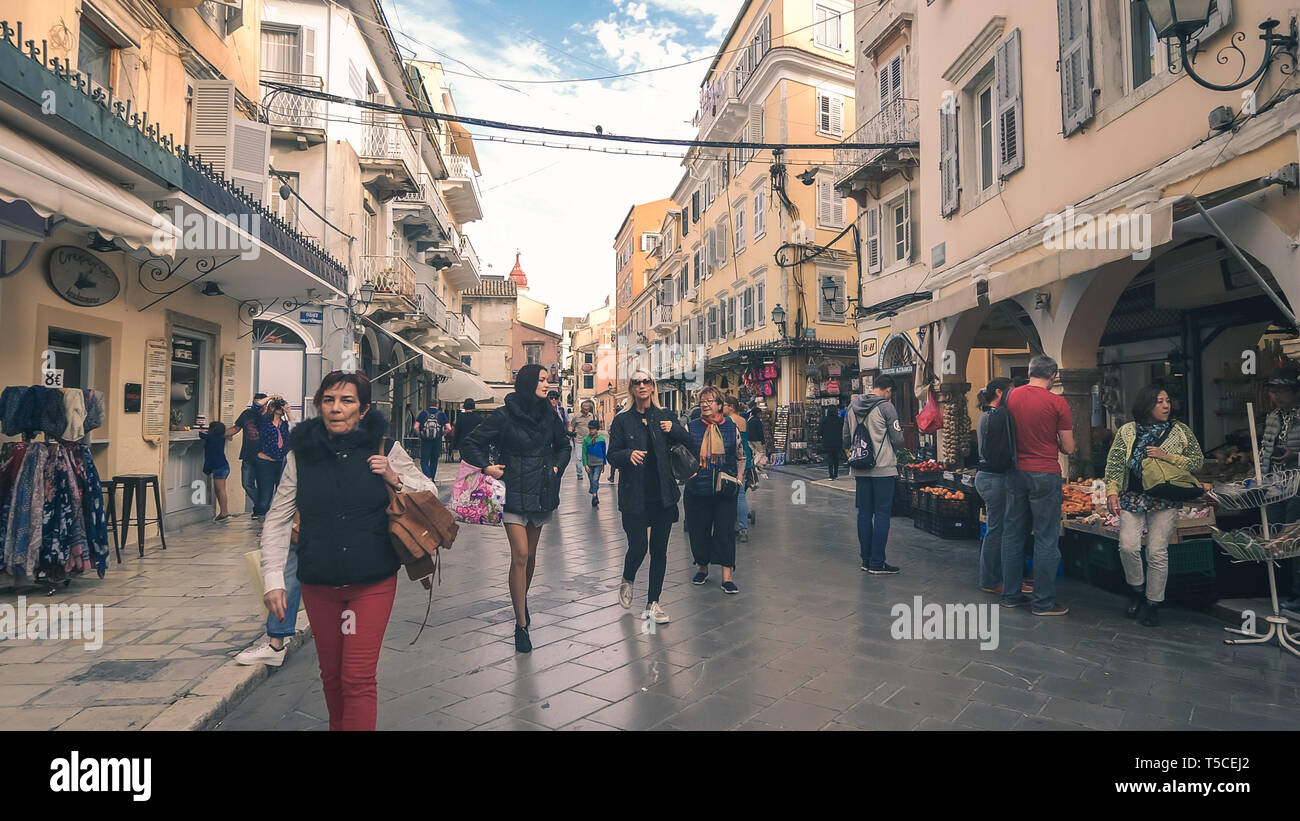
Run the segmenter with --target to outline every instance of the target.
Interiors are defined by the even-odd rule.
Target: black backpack
[[[1015,421],[1008,407],[1008,399],[1013,389],[1008,388],[998,406],[987,411],[988,416],[987,425],[980,449],[981,459],[979,469],[993,473],[1006,473],[1016,470],[1017,461]]]
[[[875,408],[873,407],[856,422],[850,445],[849,457],[846,463],[850,469],[866,470],[876,467],[876,454],[867,423],[867,419]],[[853,413],[850,409],[849,413]]]

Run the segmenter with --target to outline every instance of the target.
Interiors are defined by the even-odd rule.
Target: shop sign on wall
[[[236,389],[235,378],[235,354],[231,353],[222,356],[221,363],[221,400],[218,418],[226,424],[232,424],[235,418]]]
[[[150,339],[145,342],[145,378],[143,392],[143,405],[142,434],[144,439],[155,444],[160,443],[166,429],[169,375],[168,346],[166,339]]]
[[[323,311],[302,310],[299,315],[300,324],[307,325],[323,325]]]

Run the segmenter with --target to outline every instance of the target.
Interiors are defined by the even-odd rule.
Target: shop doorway
[[[271,321],[258,321],[254,323],[254,378],[255,392],[283,395],[292,411],[290,425],[302,421],[305,392],[306,345],[299,335],[281,324]]]
[[[905,447],[914,452],[919,448],[919,436],[915,419],[920,409],[913,388],[916,363],[913,348],[902,335],[895,335],[888,338],[880,353],[879,374],[892,376],[896,383],[893,399],[903,434]]]

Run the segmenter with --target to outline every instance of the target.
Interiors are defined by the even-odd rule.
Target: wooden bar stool
[[[123,514],[121,526],[121,542],[125,545],[131,522],[131,502],[134,494],[136,499],[136,518],[139,556],[144,557],[144,534],[146,524],[157,523],[162,550],[166,549],[163,521],[163,514],[158,475],[136,474],[113,476],[113,482],[123,487]],[[147,504],[145,493],[149,485],[152,485],[157,517],[150,519],[146,518]]]
[[[107,528],[113,539],[115,554],[119,565],[122,561],[120,552],[121,544],[118,532],[118,523],[116,499],[117,482],[112,480],[105,480],[100,483],[105,496],[106,508]]]

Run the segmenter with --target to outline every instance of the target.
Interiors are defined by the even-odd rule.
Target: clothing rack
[[[68,586],[71,578],[93,568],[101,579],[105,574],[109,546],[102,485],[89,444],[89,432],[103,424],[104,393],[73,388],[52,388],[38,385],[6,387],[0,395],[0,422],[4,435],[18,439],[0,444],[0,573],[13,577],[15,590],[25,582],[52,595],[60,585]]]

